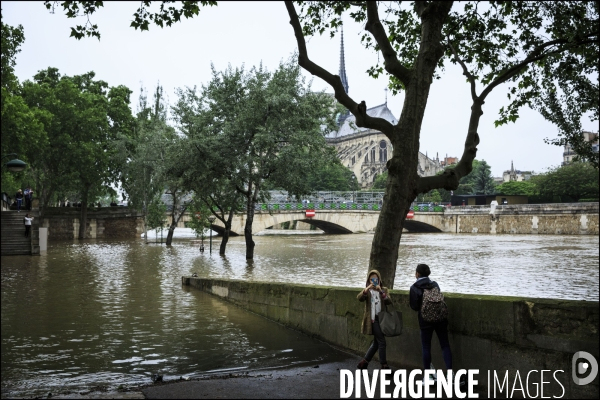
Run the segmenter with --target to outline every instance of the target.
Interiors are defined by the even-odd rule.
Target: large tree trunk
[[[385,286],[393,288],[400,244],[405,218],[412,202],[416,196],[414,190],[416,183],[416,177],[395,173],[389,171],[384,199],[374,236],[371,249],[369,265],[369,269],[377,269],[380,273]]]
[[[226,246],[228,242],[231,230],[231,227],[234,214],[234,209],[232,208],[229,213],[228,219],[224,222],[225,228],[220,246],[219,254],[222,256],[225,256]]]
[[[80,214],[79,237],[77,238],[81,239],[85,239],[86,235],[87,225],[87,205],[88,199],[87,190],[83,195]]]
[[[421,43],[415,66],[407,85],[404,103],[399,121],[390,138],[393,146],[393,157],[387,162],[388,176],[383,204],[374,236],[370,257],[369,268],[378,269],[382,276],[382,279],[389,288],[393,288],[399,248],[405,218],[411,204],[418,194],[418,176],[417,172],[420,132],[435,68],[444,51],[441,41],[441,29],[449,8],[440,13],[433,13],[424,18],[421,30]]]

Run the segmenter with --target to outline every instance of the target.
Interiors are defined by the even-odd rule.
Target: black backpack
[[[438,287],[431,286],[423,290],[423,296],[421,308],[421,314],[424,321],[432,323],[443,321],[448,318],[448,309],[444,299],[444,297]]]

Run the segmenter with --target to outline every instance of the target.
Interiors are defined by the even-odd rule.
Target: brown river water
[[[138,240],[113,241],[98,240],[50,242],[48,252],[38,257],[18,256],[1,258],[2,397],[28,397],[67,391],[78,392],[100,386],[109,388],[149,383],[151,374],[162,373],[165,379],[323,363],[344,359],[345,355],[327,345],[193,289],[181,286],[181,276],[194,273],[206,277],[358,287],[364,283],[372,235],[272,234],[277,232],[266,231],[256,236],[255,261],[245,261],[243,237],[230,239],[226,258],[218,255],[219,238],[213,238],[213,255],[209,255],[207,238],[203,254],[182,229],[171,248]],[[416,263],[430,264],[433,279],[447,292],[586,300],[599,301],[599,244],[597,236],[403,234],[394,288],[407,290],[413,282]]]

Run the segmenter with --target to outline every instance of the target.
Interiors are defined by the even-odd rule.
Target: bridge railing
[[[379,211],[381,210],[381,204],[366,204],[368,203],[359,204],[351,202],[333,203],[319,203],[305,202],[303,203],[262,203],[256,204],[255,211],[283,211],[306,210],[327,210],[350,211],[358,211],[362,210]],[[415,206],[410,208],[416,212],[443,212],[446,208],[442,206]]]
[[[345,203],[316,203],[306,202],[304,203],[264,203],[256,204],[255,209],[257,211],[282,211],[305,210],[332,210],[349,211],[364,210],[381,211],[381,204],[358,204],[349,202]]]

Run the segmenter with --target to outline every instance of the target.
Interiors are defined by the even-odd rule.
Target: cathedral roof
[[[326,135],[326,139],[337,139],[357,133],[370,131],[370,128],[360,128],[356,126],[356,119],[354,115],[351,114],[344,119],[337,131],[334,131]],[[396,124],[398,120],[394,116],[385,103],[374,107],[367,109],[367,115],[378,118],[382,118],[393,124]]]

